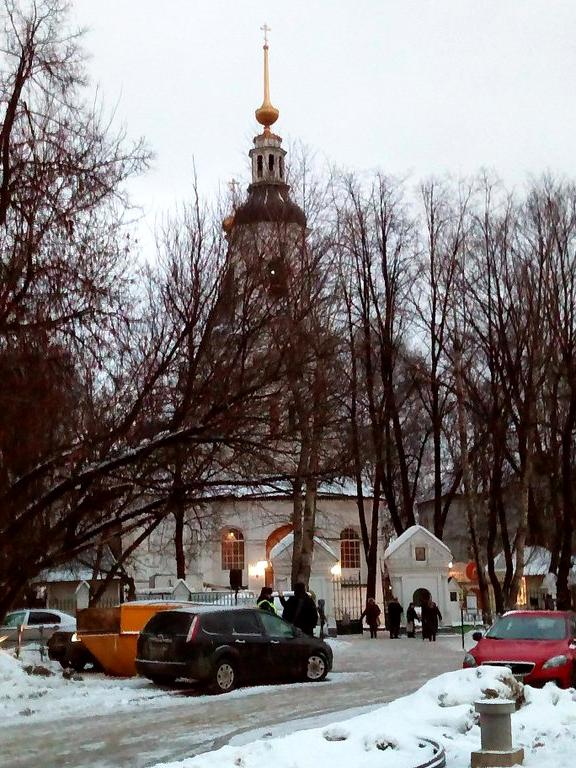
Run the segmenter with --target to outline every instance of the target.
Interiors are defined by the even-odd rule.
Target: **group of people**
[[[319,611],[313,598],[308,594],[304,583],[299,582],[294,585],[293,595],[286,599],[282,592],[278,592],[278,597],[283,609],[282,618],[300,629],[306,634],[312,636],[319,619]],[[410,602],[406,611],[406,636],[413,639],[416,635],[416,620],[420,618],[423,640],[435,641],[442,615],[436,603],[430,598],[422,603],[420,617],[418,616],[414,603]],[[370,630],[370,638],[376,638],[381,621],[381,610],[374,598],[368,598],[365,608],[359,619],[365,620]],[[399,638],[403,609],[396,596],[392,596],[388,604],[388,627],[391,639]],[[260,609],[277,616],[277,611],[274,602],[272,587],[263,587],[256,604]],[[322,614],[321,620],[326,620]]]
[[[422,640],[436,641],[439,623],[442,619],[441,613],[436,603],[431,598],[422,604],[421,608]],[[396,596],[392,596],[388,604],[388,627],[391,639],[399,638],[402,615],[404,611]],[[376,638],[378,629],[381,623],[381,609],[373,598],[368,598],[365,608],[361,615],[361,620],[366,619],[370,632],[370,638]],[[406,633],[409,638],[415,638],[417,614],[415,605],[411,601],[406,612]]]
[[[318,622],[319,614],[318,609],[313,598],[308,594],[304,583],[299,582],[294,585],[293,595],[286,599],[282,593],[278,591],[278,597],[283,609],[282,618],[300,629],[306,634],[311,636]],[[277,611],[274,604],[273,591],[272,587],[263,587],[256,605],[261,609],[277,616]]]

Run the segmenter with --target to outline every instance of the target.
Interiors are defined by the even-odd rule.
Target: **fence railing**
[[[243,591],[238,593],[237,598],[233,591],[203,591],[199,592],[191,592],[187,598],[183,600],[178,598],[179,602],[190,602],[199,604],[226,606],[241,605],[254,605],[256,600],[256,594],[251,591]],[[161,592],[155,591],[152,593],[141,592],[137,594],[137,600],[172,600],[176,599],[172,591]]]
[[[238,593],[237,598],[233,591],[206,591],[192,592],[184,598],[176,597],[172,588],[165,591],[141,592],[136,595],[136,600],[163,601],[171,601],[199,603],[208,605],[231,606],[237,605],[254,606],[256,601],[256,594],[252,591],[244,590]],[[55,609],[72,615],[76,615],[77,607],[76,600],[70,598],[66,599],[51,599],[46,607]],[[98,601],[98,608],[108,608],[118,606],[118,599],[104,597]]]
[[[52,608],[75,616],[77,609],[77,604],[76,600],[71,598],[67,599],[56,599],[52,598],[46,606],[46,608]],[[98,603],[98,607],[105,608],[113,607],[118,605],[118,600],[114,598],[101,598]]]

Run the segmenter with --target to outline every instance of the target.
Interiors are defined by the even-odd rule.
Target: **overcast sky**
[[[152,172],[132,187],[133,196],[152,219],[155,212],[189,196],[195,160],[202,191],[211,196],[232,178],[248,181],[246,156],[258,127],[253,114],[262,101],[262,23],[270,25],[271,97],[281,114],[275,128],[287,144],[298,139],[332,163],[354,170],[380,169],[391,174],[410,174],[415,181],[434,174],[465,175],[484,167],[495,170],[509,185],[523,184],[527,177],[550,170],[576,178],[576,0],[288,0],[72,0],[75,21],[89,28],[84,44],[92,56],[88,69],[108,105],[117,104],[117,115],[133,137],[143,135],[156,155]]]

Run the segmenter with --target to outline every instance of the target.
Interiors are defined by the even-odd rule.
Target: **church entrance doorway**
[[[283,574],[281,580],[281,584],[275,584],[277,574],[275,575],[274,567],[271,560],[271,553],[274,547],[293,531],[293,526],[290,524],[285,524],[271,532],[266,541],[266,559],[268,563],[265,573],[265,585],[278,588],[285,590],[289,587],[289,579],[287,579],[287,574]]]

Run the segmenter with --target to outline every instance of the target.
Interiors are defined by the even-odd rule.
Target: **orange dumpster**
[[[116,634],[80,634],[81,641],[101,664],[105,673],[114,676],[128,677],[136,675],[135,661],[137,642],[139,632]]]
[[[101,665],[105,673],[110,675],[127,677],[136,675],[135,661],[138,638],[140,631],[151,617],[160,611],[183,607],[190,607],[190,603],[168,602],[132,602],[108,609],[90,608],[78,612],[77,620],[78,624],[77,636]]]

